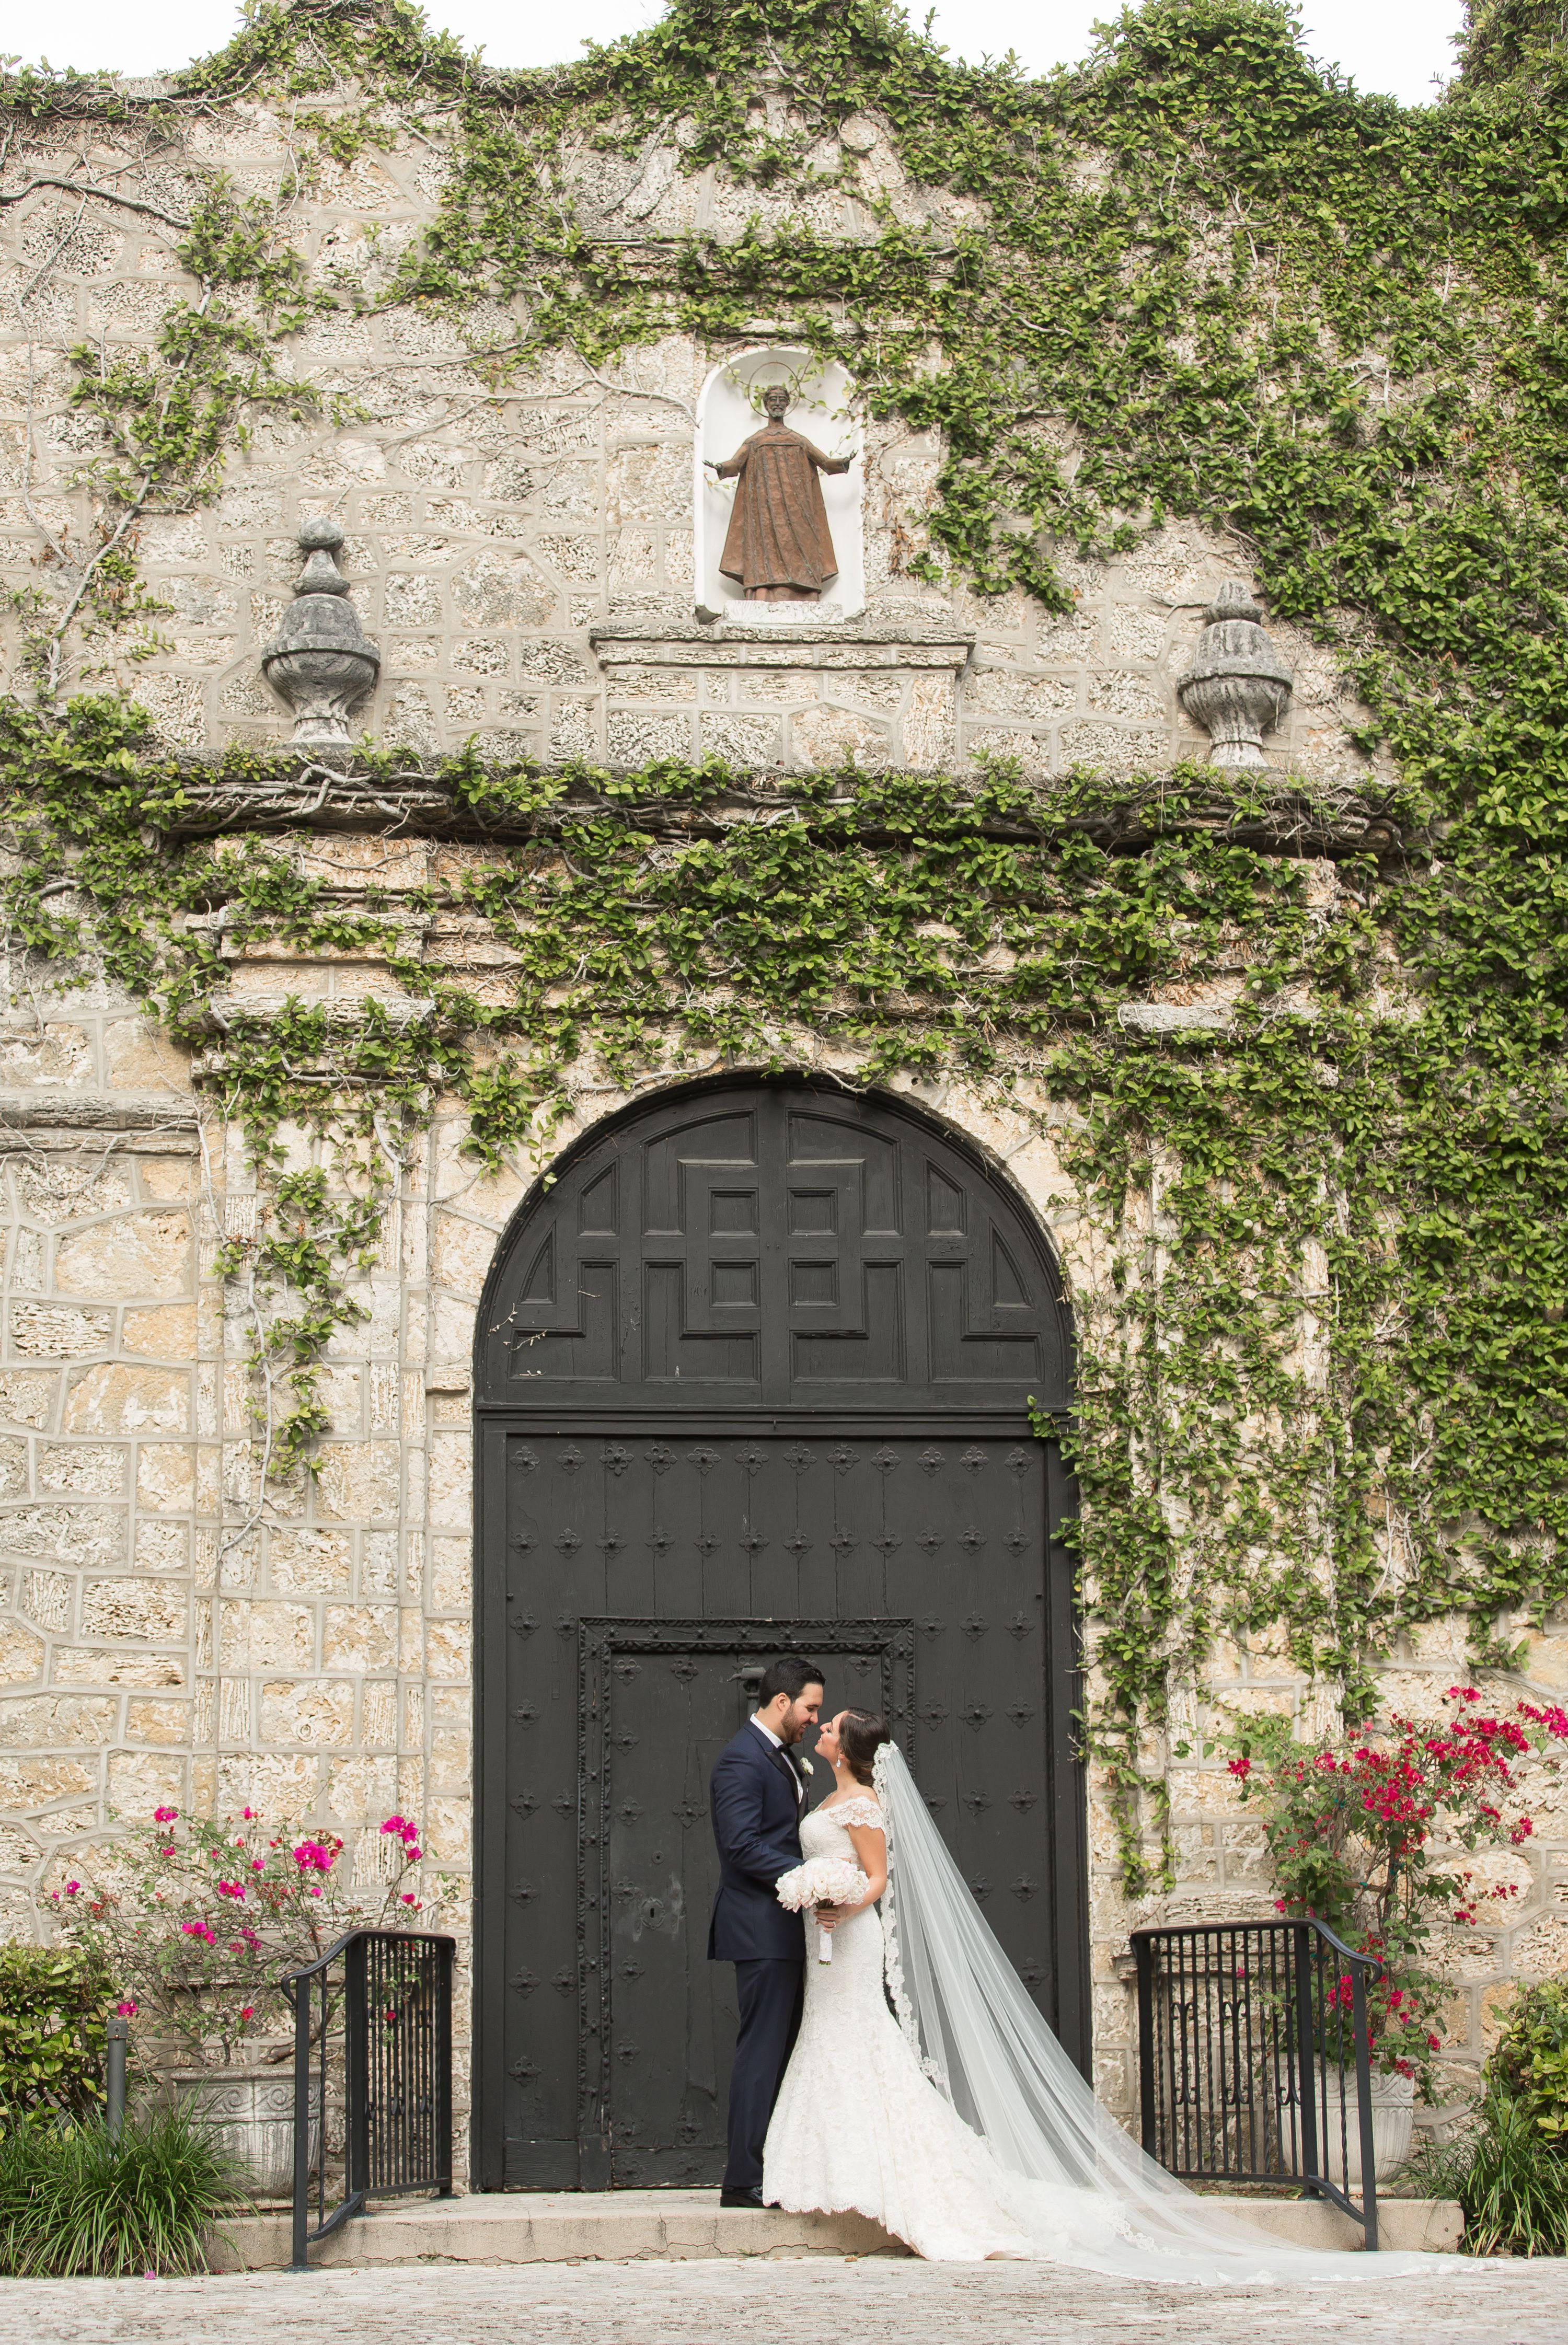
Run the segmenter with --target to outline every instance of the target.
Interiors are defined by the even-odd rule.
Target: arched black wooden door
[[[830,1707],[886,1706],[935,1813],[999,1936],[1076,2059],[1088,2051],[1084,1804],[1069,1727],[1076,1698],[1071,1563],[1058,1538],[1070,1497],[1056,1445],[1031,1436],[1026,1401],[1064,1411],[1071,1384],[1070,1324],[1054,1261],[1025,1204],[977,1156],[901,1105],[795,1081],[749,1082],[669,1093],[596,1132],[523,1207],[499,1254],[482,1309],[477,1348],[478,1928],[474,2079],[476,2178],[484,2188],[714,2183],[722,2170],[734,1974],[705,1959],[715,1861],[706,1801],[712,1759],[745,1717],[759,1667],[785,1649],[822,1662]]]

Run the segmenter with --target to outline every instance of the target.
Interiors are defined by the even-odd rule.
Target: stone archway
[[[705,1805],[708,1766],[746,1713],[750,1681],[770,1654],[792,1647],[822,1661],[834,1699],[884,1704],[996,1930],[1076,2059],[1088,2053],[1084,1794],[1070,1733],[1078,1700],[1071,1564],[1059,1538],[1072,1498],[1056,1444],[1032,1438],[1026,1402],[1064,1412],[1071,1386],[1071,1320],[1046,1237],[1019,1194],[964,1143],[902,1103],[804,1081],[747,1080],[668,1092],[597,1128],[525,1200],[497,1254],[480,1312],[476,1353],[478,1930],[474,2079],[476,2182],[485,2188],[710,2183],[722,2165],[731,1973],[704,1959],[713,1858]]]

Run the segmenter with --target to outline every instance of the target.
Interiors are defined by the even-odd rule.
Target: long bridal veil
[[[873,1778],[888,1821],[889,1883],[882,1903],[889,1992],[906,2036],[929,2076],[1003,2169],[1025,2187],[1008,2192],[1007,2212],[1038,2240],[1041,2256],[1132,2277],[1214,2283],[1332,2281],[1390,2277],[1402,2269],[1431,2270],[1453,2259],[1402,2255],[1363,2256],[1294,2248],[1225,2214],[1157,2167],[1098,2102],[1036,2008],[983,1917],[896,1745],[887,1742],[878,1751]]]

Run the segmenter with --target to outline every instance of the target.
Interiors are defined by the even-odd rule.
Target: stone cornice
[[[976,638],[970,633],[941,621],[844,622],[793,621],[748,625],[722,619],[714,621],[632,620],[601,622],[589,630],[589,641],[602,668],[624,667],[894,669],[958,673],[968,664]]]

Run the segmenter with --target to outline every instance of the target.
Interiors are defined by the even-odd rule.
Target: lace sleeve
[[[886,1832],[885,1815],[879,1801],[872,1794],[853,1797],[836,1805],[831,1811],[832,1820],[843,1826],[860,1826]]]

